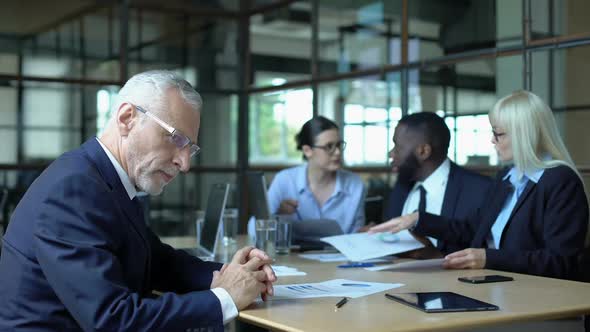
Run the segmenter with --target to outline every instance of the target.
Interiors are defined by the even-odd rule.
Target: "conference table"
[[[445,270],[437,267],[374,272],[359,268],[338,268],[339,263],[322,263],[301,258],[296,252],[283,256],[275,255],[275,265],[283,265],[296,268],[308,274],[304,276],[291,276],[281,277],[276,284],[309,283],[337,279],[347,279],[372,282],[401,283],[405,286],[387,291],[349,300],[347,304],[336,310],[335,305],[340,299],[335,297],[257,302],[239,313],[238,320],[274,331],[436,331],[465,330],[490,326],[501,326],[516,322],[553,320],[590,314],[590,284],[493,270]],[[427,292],[433,291],[450,291],[500,306],[498,311],[463,312],[453,313],[424,313],[413,308],[386,298],[384,293]],[[483,284],[470,284],[458,281],[457,277],[482,275],[499,274],[513,277],[515,281]],[[240,245],[246,243],[245,236],[237,240]],[[225,258],[231,257],[226,253]]]

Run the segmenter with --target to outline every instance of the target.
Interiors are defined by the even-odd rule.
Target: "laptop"
[[[229,191],[229,184],[213,184],[208,197],[203,224],[201,227],[199,246],[196,248],[184,249],[189,253],[203,260],[212,260],[215,256],[218,243],[220,227],[222,220]]]
[[[271,216],[270,209],[268,203],[266,180],[263,172],[256,171],[252,172],[247,172],[248,203],[249,215],[253,216],[257,219],[269,219]]]

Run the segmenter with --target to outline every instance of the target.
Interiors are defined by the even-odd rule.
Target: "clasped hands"
[[[449,254],[444,257],[443,267],[449,269],[481,269],[485,267],[486,259],[486,253],[485,249],[477,248],[469,248]],[[414,213],[394,218],[384,223],[372,227],[367,231],[371,233],[389,232],[396,233],[411,228],[416,224],[419,218],[418,212],[414,212]]]
[[[231,262],[223,265],[220,271],[214,271],[211,285],[211,289],[219,287],[225,289],[231,296],[238,310],[242,310],[254,301],[259,294],[265,302],[268,296],[275,294],[272,283],[278,280],[270,265],[273,260],[263,251],[250,246],[239,249],[234,256]]]

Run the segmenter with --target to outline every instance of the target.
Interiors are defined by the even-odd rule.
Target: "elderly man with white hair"
[[[172,331],[219,330],[260,295],[265,298],[273,292],[272,284],[276,279],[267,254],[251,247],[241,248],[229,264],[205,262],[162,243],[146,224],[136,197],[138,190],[157,196],[178,173],[189,171],[191,157],[199,152],[197,141],[202,103],[201,97],[186,81],[170,71],[150,71],[133,76],[120,91],[117,104],[102,137],[89,139],[80,148],[63,154],[36,179],[16,208],[4,238],[0,264],[0,330],[53,331]],[[153,289],[163,293],[159,296],[152,296]]]

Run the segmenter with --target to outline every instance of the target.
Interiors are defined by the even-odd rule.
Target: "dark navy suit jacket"
[[[5,236],[0,261],[0,331],[180,331],[205,329],[222,330],[222,312],[218,298],[209,290],[213,271],[220,269],[221,264],[204,262],[161,243],[157,237],[145,224],[139,204],[130,200],[112,164],[96,139],[91,139],[80,148],[63,155],[50,165],[30,187],[15,210]],[[154,289],[164,292],[160,297],[151,296]]]
[[[565,165],[546,169],[538,183],[528,182],[509,218],[501,236],[499,249],[486,249],[486,268],[551,277],[567,279],[578,279],[581,271],[578,260],[579,256],[583,252],[589,217],[588,205],[582,182],[575,172]],[[425,213],[421,215],[414,231],[421,235],[426,235],[475,248],[487,248],[487,240],[492,226],[511,192],[510,181],[501,179],[508,172],[505,170],[499,174],[483,205],[478,210],[467,222]]]
[[[466,219],[474,213],[479,206],[483,204],[486,193],[491,186],[492,180],[487,177],[465,169],[451,162],[445,194],[441,211],[441,215],[447,217],[461,220]],[[388,202],[384,210],[384,219],[387,220],[401,215],[405,202],[409,194],[415,183],[396,183],[388,198]],[[444,240],[438,240],[437,247],[443,254],[446,254],[466,248]]]

